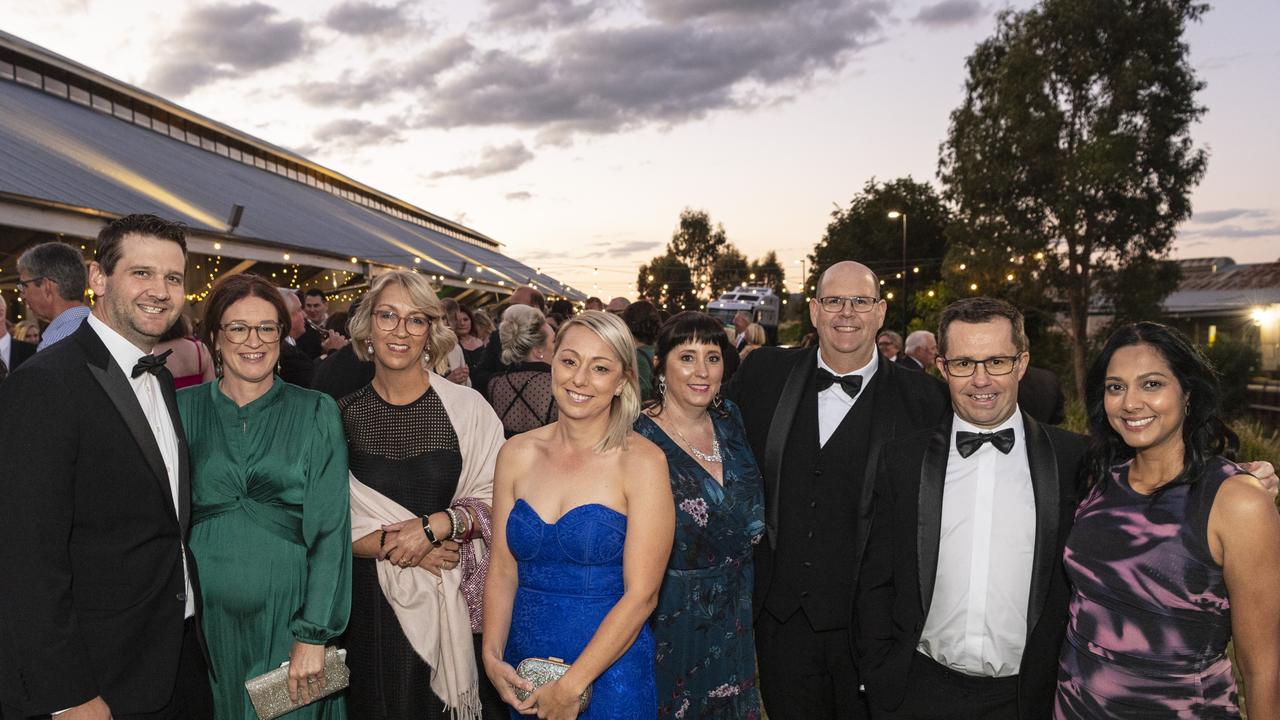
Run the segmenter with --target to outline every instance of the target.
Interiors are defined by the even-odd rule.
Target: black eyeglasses
[[[1009,374],[1015,370],[1022,355],[1022,353],[1014,356],[992,356],[982,360],[967,358],[944,359],[943,364],[948,374],[957,377],[969,377],[975,373],[979,365],[983,366],[989,375],[1000,376]]]
[[[406,332],[413,336],[421,336],[426,334],[430,326],[430,320],[424,315],[411,315],[403,317],[392,311],[374,311],[373,316],[378,329],[385,332],[394,332],[403,319]]]
[[[856,313],[869,313],[879,302],[878,298],[862,296],[826,296],[815,299],[824,311],[831,313],[841,312],[846,303],[850,304]]]
[[[274,344],[280,341],[282,334],[282,327],[279,323],[271,322],[265,322],[254,325],[238,321],[233,321],[220,326],[224,339],[233,344],[242,344],[248,341],[251,332],[255,332],[262,343],[269,344]]]
[[[25,280],[18,280],[16,284],[19,292],[25,294],[28,285],[33,284],[37,287],[40,287],[40,283],[48,276],[38,276]]]

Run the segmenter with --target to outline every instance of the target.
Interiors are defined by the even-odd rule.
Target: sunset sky
[[[662,251],[684,206],[706,209],[750,258],[774,249],[791,271],[821,236],[834,205],[844,206],[869,178],[933,180],[949,113],[961,100],[965,57],[993,29],[997,10],[1030,2],[782,0],[506,0],[435,2],[223,2],[91,0],[0,0],[0,28],[309,158],[434,213],[460,221],[504,243],[505,252],[594,295],[632,294],[638,265]],[[1211,152],[1208,173],[1194,195],[1195,216],[1182,230],[1175,256],[1224,255],[1251,262],[1280,260],[1280,131],[1279,3],[1269,0],[1220,1],[1187,35],[1209,112],[1192,137]]]

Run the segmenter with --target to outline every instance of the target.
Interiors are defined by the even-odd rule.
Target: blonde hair
[[[546,341],[545,316],[537,308],[521,305],[515,305],[507,309],[499,326],[499,335],[502,349],[501,360],[505,365],[514,365],[524,361],[531,351]]]
[[[359,359],[368,361],[374,359],[368,349],[372,339],[373,323],[372,316],[381,294],[389,285],[396,284],[403,288],[409,297],[413,310],[425,314],[429,319],[429,328],[426,338],[426,351],[430,359],[424,362],[424,367],[443,374],[448,368],[448,354],[458,342],[455,333],[444,323],[444,309],[429,281],[421,275],[407,270],[394,270],[378,276],[373,282],[365,297],[349,321],[349,328],[353,350]]]
[[[744,332],[747,344],[761,346],[767,343],[767,336],[763,326],[758,323],[752,323],[747,326]]]
[[[594,449],[598,452],[603,452],[616,448],[626,449],[626,438],[641,410],[640,390],[636,364],[636,348],[631,332],[620,317],[603,311],[585,311],[566,321],[560,328],[556,336],[555,351],[558,352],[568,331],[577,325],[589,329],[608,345],[620,362],[623,378],[621,392],[611,400],[609,423],[604,436]]]

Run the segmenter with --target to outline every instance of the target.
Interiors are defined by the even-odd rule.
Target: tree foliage
[[[805,286],[806,296],[822,270],[839,261],[855,259],[874,269],[883,281],[881,293],[890,303],[885,326],[901,330],[910,324],[911,313],[903,320],[903,218],[889,218],[890,211],[906,214],[906,302],[908,308],[915,308],[915,297],[940,279],[941,262],[945,251],[947,229],[951,222],[951,213],[931,185],[905,177],[882,183],[872,178],[851,200],[848,208],[834,210],[823,238],[809,257],[814,271]]]
[[[748,279],[749,283],[766,286],[772,289],[773,293],[780,298],[786,298],[784,286],[785,270],[778,259],[775,251],[770,251],[760,259],[751,263],[749,268]]]
[[[750,273],[750,265],[746,256],[739,251],[732,243],[725,243],[712,265],[710,276],[710,298],[717,298],[727,290],[746,283]]]
[[[707,212],[686,207],[680,214],[678,227],[668,246],[668,251],[687,264],[697,283],[708,282],[716,260],[728,242],[726,233],[722,225],[713,225]]]
[[[1128,267],[1136,256],[1165,257],[1180,223],[1190,215],[1190,191],[1205,173],[1206,154],[1192,144],[1189,128],[1204,112],[1195,95],[1203,86],[1190,66],[1183,34],[1187,24],[1200,18],[1208,6],[1188,0],[1043,0],[1035,9],[1000,13],[996,34],[979,45],[969,58],[964,102],[953,112],[940,160],[939,175],[965,229],[971,249],[991,245],[1023,260],[1044,253],[1039,272],[1040,286],[1068,304],[1077,391],[1083,391],[1089,303],[1097,269],[1108,266]]]
[[[685,309],[697,309],[700,303],[694,292],[692,276],[689,267],[683,261],[669,250],[666,254],[654,258],[647,264],[641,266],[638,273],[637,288],[641,297],[652,301],[660,308],[672,311],[679,311]]]

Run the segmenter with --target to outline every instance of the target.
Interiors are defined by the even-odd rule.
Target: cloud
[[[503,147],[487,146],[482,150],[480,160],[471,165],[431,173],[430,178],[435,179],[458,176],[475,179],[512,171],[532,160],[535,156],[522,142],[517,141]]]
[[[314,148],[329,146],[347,149],[372,146],[397,144],[404,140],[400,130],[400,123],[394,121],[374,122],[362,119],[351,118],[332,121],[320,126],[313,132],[314,145],[306,148],[314,152]]]
[[[1272,225],[1253,227],[1243,227],[1235,225],[1226,225],[1188,234],[1192,236],[1203,236],[1231,240],[1264,237],[1280,236],[1280,225]]]
[[[1194,213],[1189,222],[1193,224],[1215,224],[1234,219],[1255,218],[1264,218],[1270,215],[1269,211],[1261,209],[1233,208],[1227,209]]]
[[[653,17],[670,22],[681,22],[697,18],[714,17],[725,19],[739,18],[746,19],[753,18],[772,13],[785,12],[785,3],[780,3],[775,0],[648,0],[644,3]]]
[[[573,26],[589,20],[605,3],[594,0],[579,2],[572,0],[489,0],[489,22],[491,26],[518,30],[560,28]]]
[[[463,36],[455,36],[434,44],[416,56],[400,64],[382,64],[363,76],[357,76],[346,70],[337,80],[303,82],[294,86],[293,90],[299,98],[308,104],[319,107],[337,106],[352,109],[388,101],[398,92],[411,93],[435,88],[437,76],[471,57],[475,52],[474,46]]]
[[[161,53],[146,82],[149,88],[162,95],[183,96],[204,85],[229,77],[240,77],[287,63],[304,55],[308,45],[306,24],[299,19],[282,19],[275,9],[259,2],[235,5],[224,3],[196,7],[183,16],[176,30],[156,41]]]
[[[402,35],[417,28],[418,24],[406,11],[412,6],[407,2],[402,2],[391,5],[383,5],[363,0],[348,0],[335,6],[325,15],[324,24],[331,29],[348,35],[389,37]]]
[[[627,26],[586,27],[554,35],[546,48],[532,51],[487,50],[437,86],[416,125],[440,128],[501,125],[538,129],[544,141],[562,141],[576,133],[602,134],[651,124],[672,125],[699,119],[716,110],[756,108],[810,80],[820,71],[839,71],[857,52],[877,39],[890,7],[885,1],[801,0],[789,3],[767,4],[753,0],[738,10],[723,2],[704,0],[685,10],[671,1],[654,3],[660,21]]]
[[[933,28],[946,28],[970,23],[986,15],[987,9],[982,3],[975,0],[943,0],[934,4],[923,7],[917,14],[914,19],[918,23]]]
[[[649,253],[654,251],[661,247],[663,243],[659,241],[643,240],[634,240],[619,244],[609,243],[607,249],[596,252],[586,254],[586,256],[592,257],[608,255],[611,256],[622,256],[641,253]]]
[[[516,191],[507,193],[504,197],[510,201],[526,201],[532,199],[533,195],[527,191]]]

